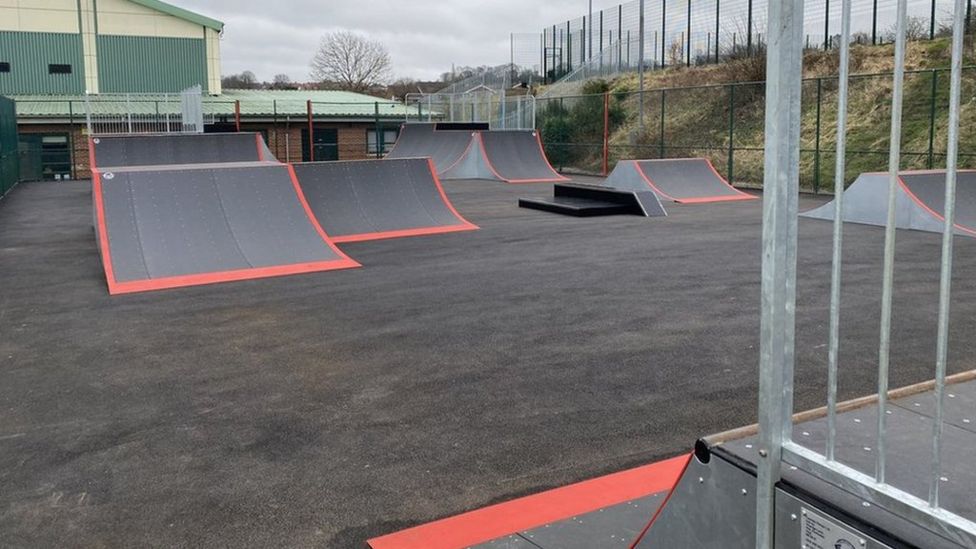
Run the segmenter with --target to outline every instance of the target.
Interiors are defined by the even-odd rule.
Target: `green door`
[[[313,133],[314,137],[313,145],[314,151],[314,161],[330,161],[339,160],[338,149],[338,130],[327,128],[315,128]],[[304,128],[302,131],[302,160],[306,162],[313,160],[309,156],[308,129]]]

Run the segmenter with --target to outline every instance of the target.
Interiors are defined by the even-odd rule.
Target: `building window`
[[[382,131],[383,140],[382,153],[385,154],[391,150],[398,136],[398,131],[395,129],[388,129]],[[367,150],[368,154],[377,154],[377,133],[375,129],[369,129],[367,132]]]
[[[49,74],[72,74],[72,66],[69,64],[49,64],[48,71],[49,69]]]
[[[10,71],[10,63],[8,62],[0,62],[0,73],[9,73]]]

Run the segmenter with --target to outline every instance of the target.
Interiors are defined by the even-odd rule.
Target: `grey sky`
[[[509,61],[510,33],[538,33],[546,25],[580,16],[587,10],[587,0],[203,0],[169,0],[172,4],[224,21],[225,29],[221,45],[223,74],[252,70],[261,80],[269,80],[277,73],[287,73],[293,80],[302,81],[308,78],[308,65],[320,37],[325,33],[339,29],[352,30],[381,41],[391,53],[395,77],[433,79],[450,70],[452,62],[458,65],[502,64]],[[610,1],[594,1],[594,10],[617,3]]]

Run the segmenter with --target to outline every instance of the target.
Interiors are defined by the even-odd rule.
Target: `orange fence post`
[[[240,104],[240,100],[235,100],[235,121],[236,131],[239,132],[241,131],[241,119]]]

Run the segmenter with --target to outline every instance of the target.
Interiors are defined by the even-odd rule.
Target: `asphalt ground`
[[[0,545],[9,547],[220,546],[362,547],[364,539],[503,500],[688,452],[697,437],[755,422],[757,409],[761,201],[666,206],[669,218],[611,217],[581,219],[516,208],[517,197],[550,195],[551,185],[510,185],[485,181],[447,181],[444,186],[460,212],[481,231],[343,245],[363,268],[109,297],[93,235],[89,187],[85,182],[20,184],[0,204]],[[892,347],[892,387],[933,377],[940,235],[898,230]],[[875,393],[883,228],[848,225],[845,232],[840,391],[842,399]],[[801,218],[798,278],[796,409],[822,406],[825,396],[831,223]],[[958,237],[953,291],[950,372],[973,368],[976,240]],[[802,197],[801,209],[812,208],[824,199]]]

